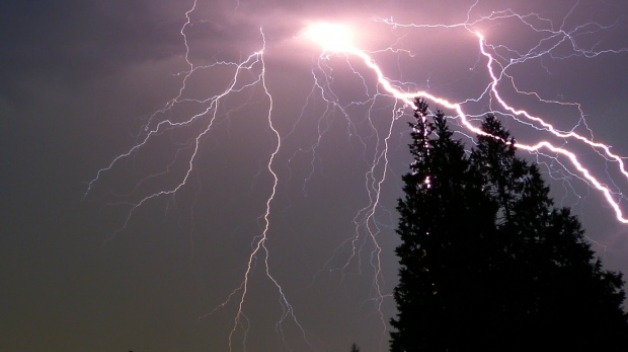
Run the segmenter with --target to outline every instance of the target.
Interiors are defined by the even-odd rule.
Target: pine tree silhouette
[[[398,203],[400,244],[396,250],[400,263],[399,282],[394,292],[398,313],[391,321],[391,352],[429,351],[522,351],[554,349],[569,351],[628,350],[628,317],[621,308],[625,297],[621,274],[604,270],[586,241],[581,225],[568,209],[555,207],[537,167],[516,156],[515,141],[494,116],[486,115],[481,128],[490,135],[477,137],[477,144],[469,155],[460,141],[454,140],[442,112],[430,117],[425,101],[417,100],[411,135],[410,151],[413,157],[409,173],[403,176],[404,196]]]

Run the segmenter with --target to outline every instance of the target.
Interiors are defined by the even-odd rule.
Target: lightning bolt
[[[478,47],[478,67],[482,61],[487,83],[477,96],[458,101],[416,88],[419,84],[389,78],[375,58],[385,54],[417,56],[398,42],[382,49],[367,50],[358,45],[360,36],[350,24],[308,21],[295,37],[297,41],[316,48],[318,55],[311,70],[312,88],[292,131],[282,136],[275,123],[273,91],[268,81],[267,59],[268,43],[262,27],[259,31],[262,47],[238,61],[218,61],[205,65],[195,65],[190,56],[191,48],[187,33],[198,5],[196,0],[185,14],[186,20],[180,31],[184,44],[187,70],[181,73],[182,79],[177,95],[152,114],[136,144],[98,171],[87,187],[85,197],[93,193],[106,176],[127,160],[136,158],[156,139],[182,129],[194,131],[194,136],[181,145],[175,159],[187,154],[186,165],[180,177],[170,186],[148,193],[127,204],[129,209],[121,227],[113,233],[111,239],[125,230],[139,208],[157,198],[169,197],[174,201],[178,192],[185,188],[194,172],[202,142],[221,118],[220,108],[229,95],[262,89],[267,107],[265,120],[274,144],[268,158],[264,160],[264,171],[272,180],[261,216],[261,232],[253,238],[241,282],[224,300],[202,318],[206,318],[231,304],[236,306],[228,336],[229,351],[234,349],[239,330],[242,335],[242,350],[246,350],[246,341],[250,326],[245,307],[251,291],[251,279],[258,261],[262,264],[264,273],[277,294],[282,311],[275,328],[287,349],[291,349],[284,333],[284,325],[290,319],[310,349],[316,351],[316,344],[310,341],[310,334],[297,318],[295,310],[279,280],[272,274],[268,242],[272,234],[272,218],[281,179],[276,166],[282,147],[282,141],[291,135],[299,122],[304,118],[310,100],[321,99],[326,106],[319,118],[316,142],[308,149],[295,152],[289,162],[301,151],[311,154],[310,173],[303,183],[304,194],[308,180],[314,175],[317,151],[328,128],[325,119],[337,110],[346,120],[350,136],[358,139],[363,148],[363,158],[369,166],[363,180],[367,201],[352,219],[354,233],[341,243],[324,267],[332,267],[331,262],[347,246],[350,252],[339,267],[344,276],[354,261],[360,273],[365,249],[370,249],[368,263],[372,272],[372,299],[381,328],[380,349],[386,342],[387,318],[382,309],[384,302],[392,296],[387,291],[382,266],[380,237],[385,230],[376,215],[389,211],[380,204],[382,189],[390,172],[391,141],[396,123],[414,103],[417,98],[423,98],[435,105],[453,112],[452,117],[460,126],[462,135],[485,134],[473,123],[478,117],[492,111],[559,141],[541,140],[529,144],[516,142],[518,148],[534,154],[538,162],[549,158],[568,175],[578,179],[599,193],[620,223],[628,223],[620,204],[624,197],[615,183],[610,187],[580,160],[576,152],[566,147],[570,141],[589,148],[606,162],[613,164],[621,175],[628,181],[628,173],[622,156],[612,152],[610,145],[596,141],[586,121],[584,110],[579,103],[544,98],[540,93],[519,89],[513,69],[524,63],[544,58],[562,60],[577,57],[593,59],[599,56],[627,53],[628,49],[599,49],[579,45],[578,37],[611,29],[617,24],[605,25],[589,22],[567,30],[566,22],[579,4],[573,6],[558,26],[551,20],[535,13],[521,15],[510,9],[495,11],[487,15],[474,15],[479,0],[469,8],[464,21],[450,24],[401,23],[390,18],[374,20],[376,24],[395,30],[401,29],[415,31],[430,29],[467,31]],[[543,118],[509,102],[506,91],[546,104],[575,109],[579,114],[579,122],[570,130],[561,130]],[[541,37],[535,44],[525,52],[490,42],[490,25],[505,20],[516,21]],[[231,71],[230,80],[221,91],[206,98],[188,98],[188,84],[196,75],[212,70]],[[361,80],[365,99],[342,103],[334,88],[335,59],[340,60],[350,72]],[[358,132],[351,118],[354,107],[367,107],[366,120],[375,142],[372,155],[366,155],[367,139]],[[384,98],[392,102],[383,134],[372,119],[381,119],[381,113],[373,111],[376,102]],[[151,179],[168,175],[176,160],[172,160],[164,170],[148,175],[136,184],[131,193],[140,193]],[[488,100],[489,110],[479,115],[466,112],[474,105]],[[187,104],[195,105],[199,111],[180,118],[176,109]],[[588,135],[577,133],[578,128],[586,129]]]

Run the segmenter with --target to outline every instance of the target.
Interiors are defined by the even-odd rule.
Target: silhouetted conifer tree
[[[426,102],[418,100],[412,127],[410,150],[413,158],[409,173],[403,176],[405,196],[398,203],[400,218],[397,230],[402,242],[396,250],[400,262],[399,283],[394,292],[398,313],[391,321],[391,352],[432,351],[519,351],[544,350],[595,351],[628,351],[628,331],[627,316],[621,308],[625,297],[621,274],[603,270],[584,237],[584,233],[577,219],[565,208],[556,208],[536,166],[517,157],[514,140],[493,115],[487,115],[481,127],[488,135],[478,136],[478,144],[468,156],[460,142],[453,139],[443,114],[439,112],[430,119]]]

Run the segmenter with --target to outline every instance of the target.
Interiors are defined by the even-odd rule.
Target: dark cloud
[[[67,0],[45,4],[27,1],[8,1],[3,4],[4,10],[0,18],[4,29],[0,35],[0,44],[5,50],[0,62],[2,66],[2,91],[11,90],[11,86],[24,77],[44,77],[48,79],[58,79],[70,82],[93,79],[100,76],[117,72],[130,64],[163,59],[182,54],[184,50],[178,31],[184,20],[180,6],[170,6],[171,10],[178,15],[166,15],[165,6],[143,1],[84,2]]]

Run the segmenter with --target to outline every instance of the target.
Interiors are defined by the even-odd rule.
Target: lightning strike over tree
[[[547,97],[538,92],[520,88],[520,68],[535,62],[546,69],[544,61],[593,60],[608,55],[628,55],[628,48],[604,48],[599,44],[581,44],[579,39],[612,30],[615,23],[586,22],[573,26],[566,25],[578,3],[559,22],[534,12],[520,14],[508,8],[484,14],[478,12],[479,0],[469,7],[464,21],[432,24],[403,22],[384,16],[369,23],[390,37],[370,43],[368,30],[358,28],[350,22],[303,20],[286,45],[314,55],[298,65],[309,65],[310,88],[299,117],[291,120],[287,129],[278,122],[286,123],[277,106],[278,91],[286,89],[273,82],[273,73],[279,73],[276,60],[293,60],[282,55],[265,26],[258,27],[257,48],[241,54],[238,60],[205,58],[201,64],[190,34],[195,23],[203,20],[197,8],[200,3],[196,0],[187,12],[180,33],[185,50],[184,57],[186,68],[175,96],[150,115],[137,142],[97,172],[87,186],[85,198],[107,188],[108,175],[129,163],[143,158],[152,145],[168,137],[175,151],[159,170],[141,176],[118,203],[128,206],[126,215],[110,239],[124,235],[139,210],[160,199],[167,199],[168,204],[179,204],[180,193],[200,190],[197,174],[203,151],[217,136],[213,130],[231,123],[252,105],[254,110],[247,124],[255,124],[268,141],[265,159],[257,160],[259,172],[251,177],[252,189],[264,189],[264,200],[257,211],[258,233],[251,234],[245,260],[236,275],[241,279],[223,299],[201,314],[201,321],[213,319],[220,311],[229,313],[229,331],[225,339],[230,351],[247,349],[249,334],[255,327],[247,312],[253,309],[248,302],[256,295],[251,281],[264,280],[269,283],[280,309],[274,330],[288,351],[299,345],[314,351],[324,350],[324,338],[313,331],[293,300],[305,287],[285,289],[286,283],[277,273],[281,265],[274,261],[272,244],[277,236],[272,220],[288,207],[291,195],[285,190],[292,177],[292,164],[306,155],[309,167],[302,181],[304,195],[311,179],[325,171],[320,152],[338,117],[345,122],[348,140],[355,141],[356,155],[366,166],[360,180],[364,195],[360,206],[352,210],[351,232],[343,234],[328,258],[310,279],[313,284],[325,270],[341,272],[340,287],[353,275],[369,275],[371,289],[368,300],[379,329],[379,350],[385,349],[388,327],[384,304],[390,305],[393,278],[385,274],[382,241],[393,232],[390,204],[382,204],[383,193],[389,183],[399,182],[390,159],[406,132],[401,132],[398,121],[409,117],[417,98],[422,98],[452,115],[462,135],[485,135],[478,126],[478,118],[490,112],[535,136],[527,142],[516,142],[516,147],[530,152],[536,160],[547,164],[550,175],[559,168],[568,183],[582,182],[597,193],[589,195],[611,209],[618,222],[628,223],[622,203],[627,200],[621,190],[628,185],[628,174],[623,157],[606,144],[596,139],[585,118],[586,107],[577,102]],[[480,83],[463,99],[443,93],[446,89],[431,89],[431,83],[406,80],[402,71],[422,70],[428,63],[402,69],[383,62],[390,59],[399,62],[422,57],[429,48],[409,48],[405,37],[422,35],[426,31],[436,31],[475,48],[471,73]],[[497,26],[522,26],[535,40],[526,47],[511,48],[495,39]],[[522,103],[531,101],[544,107],[559,108],[576,120],[569,128],[557,127],[552,117],[529,111]],[[293,131],[307,120],[316,120],[316,138],[306,147],[286,150],[293,142]],[[202,77],[222,83],[221,87],[199,97],[194,88]],[[595,154],[619,179],[588,165],[591,153]],[[348,94],[338,87],[343,80],[359,83]],[[296,332],[301,342],[287,336],[287,331]],[[579,155],[583,149],[590,155],[585,161]],[[160,187],[153,184],[156,179],[164,180]]]

